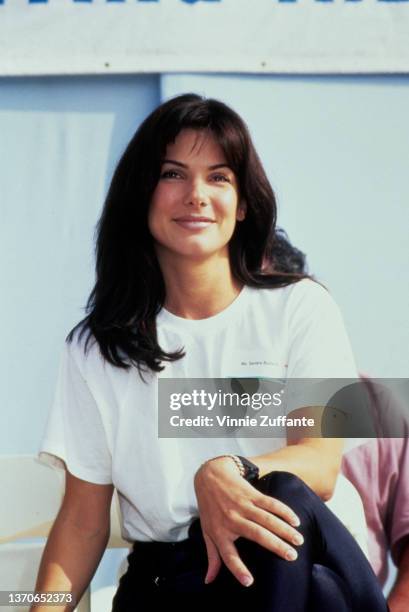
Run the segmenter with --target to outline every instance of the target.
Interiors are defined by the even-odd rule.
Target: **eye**
[[[160,178],[166,179],[169,178],[178,178],[181,176],[179,172],[175,170],[166,170],[161,173]]]
[[[227,175],[221,174],[216,174],[212,176],[212,179],[216,182],[231,182],[229,177]]]

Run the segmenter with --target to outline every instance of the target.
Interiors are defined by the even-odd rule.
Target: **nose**
[[[189,207],[206,207],[209,203],[209,195],[206,186],[202,180],[192,180],[189,184],[185,199],[185,205]]]

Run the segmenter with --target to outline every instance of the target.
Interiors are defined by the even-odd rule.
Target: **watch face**
[[[243,457],[239,457],[244,467],[244,478],[248,481],[250,482],[254,480],[257,480],[259,476],[259,469],[255,464]]]
[[[249,469],[249,473],[247,475],[247,480],[251,482],[252,481],[257,480],[259,476],[259,472],[258,468],[250,470]]]

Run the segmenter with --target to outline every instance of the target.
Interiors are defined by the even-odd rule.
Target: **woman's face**
[[[236,221],[244,219],[245,211],[239,204],[237,180],[233,171],[228,165],[223,152],[211,133],[185,129],[180,132],[174,143],[168,145],[162,164],[159,181],[153,193],[148,214],[148,225],[155,242],[159,259],[181,256],[199,259],[210,257],[216,254],[227,255],[229,242],[234,232]]]

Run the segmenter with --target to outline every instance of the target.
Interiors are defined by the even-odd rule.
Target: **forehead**
[[[185,162],[202,161],[209,164],[226,163],[226,158],[223,150],[216,140],[211,131],[207,130],[202,131],[190,129],[183,129],[177,136],[174,142],[167,144],[165,158]]]

